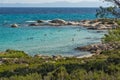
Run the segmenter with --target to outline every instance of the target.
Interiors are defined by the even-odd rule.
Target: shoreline
[[[74,21],[66,21],[62,19],[56,19],[52,20],[37,20],[33,22],[29,21],[31,22],[28,22],[27,26],[33,26],[31,27],[36,26],[47,26],[45,25],[49,26],[53,27],[52,26],[56,27],[63,26],[81,26],[88,29],[97,30],[103,30],[114,29],[118,27],[118,24],[114,21],[110,19],[102,19],[88,20]],[[92,51],[86,49],[85,51],[91,52],[90,53],[90,54],[79,56],[80,55],[77,56],[73,56],[75,55],[71,56],[74,57],[79,58],[90,57],[94,55]],[[11,26],[12,28],[16,28],[20,26],[17,24],[12,24]],[[81,49],[79,49],[77,50],[82,50],[83,47],[84,49],[83,48],[83,52],[86,46],[82,46]],[[101,50],[100,52],[99,49],[97,53],[100,54]],[[81,47],[76,47],[79,48],[80,48]],[[91,45],[93,45],[92,43]]]
[[[77,56],[74,58],[88,58],[94,56],[96,54],[90,54],[92,53],[85,55],[81,56]]]
[[[7,49],[4,51],[0,51],[0,55],[1,54],[5,55],[7,53],[9,55],[7,52],[11,51],[9,52],[23,52],[24,54],[34,58],[48,59],[52,59],[56,60],[70,58],[78,58],[76,59],[84,58],[88,58],[94,56],[96,54],[93,54],[89,52],[88,51],[89,54],[82,55],[78,55],[68,56],[64,56],[57,54],[59,55],[46,55],[40,54],[36,54],[32,56],[25,52],[20,50],[15,50]]]

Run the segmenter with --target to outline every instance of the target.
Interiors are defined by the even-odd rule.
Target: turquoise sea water
[[[72,8],[72,10],[67,8],[63,9],[64,8],[54,9],[54,8],[49,10],[49,7],[47,10],[49,11],[46,11],[46,8],[40,9],[39,8],[35,9],[31,12],[27,12],[27,11],[21,8],[20,7],[21,11],[20,12],[18,8],[12,9],[10,10],[10,8],[0,8],[1,9],[0,16],[0,51],[3,51],[7,49],[23,50],[24,51],[31,55],[37,54],[52,55],[61,55],[65,56],[82,55],[88,54],[90,53],[80,52],[73,49],[79,46],[82,46],[95,43],[98,43],[105,33],[104,31],[98,33],[98,31],[94,30],[88,30],[84,28],[81,26],[67,26],[55,27],[47,26],[29,27],[25,25],[28,24],[27,21],[32,21],[40,19],[45,20],[49,20],[57,18],[59,18],[67,20],[76,20],[91,19],[95,19],[95,12],[96,8],[91,11],[89,11],[89,8],[87,9]],[[12,23],[17,23],[21,25],[19,28],[12,28],[11,29],[10,24],[14,24]],[[78,10],[82,10],[83,11],[78,11]],[[30,10],[28,9],[27,9],[28,11]],[[10,12],[12,10],[12,13]],[[33,13],[32,13],[33,11],[35,12]],[[41,12],[42,11],[44,12]]]

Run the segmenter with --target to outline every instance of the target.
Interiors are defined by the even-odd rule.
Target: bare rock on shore
[[[88,51],[92,53],[99,54],[101,54],[102,51],[111,50],[112,50],[120,48],[120,46],[118,42],[113,42],[115,43],[109,42],[111,43],[102,43],[89,45],[87,46],[74,48],[77,50],[84,51]]]
[[[16,28],[20,26],[17,24],[12,24],[11,26],[12,28]]]

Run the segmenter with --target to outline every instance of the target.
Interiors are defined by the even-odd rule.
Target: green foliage
[[[58,79],[56,80],[69,80],[69,75],[66,70],[65,67],[61,67],[57,69],[53,74],[54,75],[56,79],[54,80]]]
[[[120,42],[120,28],[116,28],[118,29],[110,30],[108,33],[108,35],[107,33],[103,39],[103,42],[107,43],[110,42]]]
[[[23,64],[17,64],[5,65],[1,65],[0,70],[0,76],[4,78],[1,79],[6,80],[20,80],[18,79],[27,80],[33,80],[33,75],[35,80],[79,80],[92,80],[103,80],[101,79],[111,80],[111,76],[113,78],[119,78],[118,74],[115,73],[118,73],[120,70],[118,57],[119,59],[119,56],[112,56],[112,51],[110,52],[111,56],[107,57],[103,57],[103,59],[99,57],[95,57],[80,59],[73,58],[69,58],[65,60],[59,60],[53,63],[48,63],[36,61],[37,60],[40,60],[38,59],[35,60],[36,62],[36,64],[33,64],[33,63],[29,65]],[[107,52],[106,52],[106,53],[110,54]],[[114,75],[112,74],[113,72],[114,74]],[[31,59],[30,60],[31,62]]]
[[[107,60],[109,62],[115,64],[115,65],[120,63],[120,55],[114,54],[112,55],[110,55]]]
[[[42,80],[42,76],[40,74],[36,73],[31,73],[33,74],[29,74],[24,76],[20,76],[16,75],[9,78],[1,78],[0,80]]]
[[[77,69],[79,70],[75,70],[71,75],[71,80],[110,80],[111,77],[107,74],[102,71],[90,72],[92,71],[88,72],[85,72],[87,71],[83,70]]]
[[[119,19],[116,21],[119,26],[120,24],[120,19]]]
[[[72,80],[85,80],[87,73],[87,71],[83,69],[76,69],[78,70],[74,70],[70,75]]]
[[[118,7],[120,7],[120,0],[103,0],[109,2],[110,2],[117,6]]]
[[[117,11],[116,12],[117,7],[111,7],[113,6],[104,8],[101,6],[100,8],[96,10],[96,17],[101,18],[105,18],[114,17],[112,16],[116,17],[120,16],[119,15]]]
[[[23,58],[21,57],[25,58],[23,57],[28,57],[28,55],[22,51],[9,50],[6,50],[6,52],[0,54],[0,58]]]
[[[7,50],[6,52],[3,52],[0,55],[2,55],[1,60],[3,60],[3,64],[0,65],[0,80],[119,80],[120,78],[119,73],[120,75],[120,50],[118,47],[118,49],[106,51],[103,51],[102,54],[98,55],[88,58],[76,59],[78,58],[69,58],[57,60],[57,61],[51,58],[52,59],[42,59],[34,57],[31,57],[26,54],[22,51]],[[107,35],[112,37],[111,39],[114,37],[113,35],[118,35],[119,31],[119,30],[116,29],[112,31]],[[110,38],[109,38],[105,36],[104,39],[107,41],[105,42],[109,42],[113,41],[114,43],[114,40],[110,40]],[[118,39],[114,39],[116,40],[115,41],[119,41]],[[4,54],[3,53],[8,56],[5,56],[3,57]],[[17,55],[21,54],[20,55],[20,56]],[[109,40],[107,40],[108,38]],[[5,61],[4,59],[5,57]]]
[[[36,57],[32,57],[26,54],[25,52],[21,51],[10,50],[6,50],[6,52],[1,52],[0,55],[0,61],[2,62],[0,65],[0,80],[120,80],[120,47],[119,47],[116,49],[105,51],[104,51],[99,55],[94,56],[89,58],[84,58],[80,59],[74,58],[68,58],[57,60],[57,61],[51,58],[49,59],[41,59]],[[110,30],[108,34],[102,39],[104,43],[113,43],[117,42],[117,44],[118,45],[114,44],[110,46],[118,46],[120,43],[120,28],[112,30]],[[106,8],[100,7],[100,11],[99,9],[97,15],[99,17],[105,18],[107,15],[111,14],[117,16],[118,16],[118,14],[115,9],[117,8],[115,7],[110,7]],[[108,24],[113,24],[113,20],[107,19],[102,19],[103,23],[106,22],[110,23]],[[117,19],[116,23],[120,24],[120,20],[118,19]]]
[[[116,18],[120,18],[120,10],[119,12],[120,8],[120,0],[103,0],[109,2],[110,2],[114,4],[113,6],[103,8],[102,6],[96,11],[97,13],[96,12],[96,17],[105,18],[110,16],[114,16]]]

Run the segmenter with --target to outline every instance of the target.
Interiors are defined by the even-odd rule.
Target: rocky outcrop
[[[31,26],[46,26],[44,25],[53,26],[66,26],[70,25],[75,26],[80,26],[81,28],[81,26],[86,28],[89,29],[98,30],[113,29],[119,27],[117,23],[115,21],[107,19],[103,19],[89,20],[74,21],[66,21],[62,19],[56,19],[52,20],[49,20],[51,21],[45,20],[38,20],[35,22],[28,25]]]
[[[76,26],[81,24],[78,22],[73,21],[69,21],[68,20],[67,25],[75,25]]]
[[[20,26],[17,24],[12,24],[11,26],[12,28],[16,28]]]
[[[62,24],[66,24],[66,21],[61,19],[55,19],[49,22],[51,23]]]
[[[38,20],[34,23],[29,24],[29,26],[43,26],[47,25],[52,26],[59,26],[66,25],[68,23],[64,20],[60,19],[57,19],[48,21],[46,20],[47,21],[44,20]]]
[[[74,48],[77,50],[84,51],[88,51],[92,53],[99,54],[101,54],[102,51],[111,50],[112,50],[120,48],[120,44],[117,42],[111,43],[113,42],[109,43],[102,43],[89,45],[87,46]]]
[[[79,21],[82,23],[80,25],[89,29],[95,29],[99,30],[112,29],[119,27],[117,23],[115,21],[107,19],[97,19],[95,20],[87,20]]]

